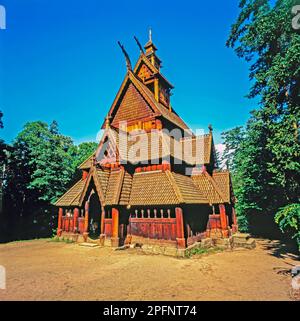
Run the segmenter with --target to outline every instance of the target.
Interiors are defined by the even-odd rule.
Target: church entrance
[[[98,239],[100,235],[101,227],[101,204],[98,196],[97,193],[93,193],[90,198],[89,211],[89,237],[92,239]]]

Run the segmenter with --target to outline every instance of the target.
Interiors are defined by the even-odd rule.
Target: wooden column
[[[104,234],[105,228],[105,210],[103,206],[102,208],[101,217],[100,234],[100,245],[103,246],[104,246],[105,242],[106,235]]]
[[[155,99],[158,103],[159,101],[159,82],[157,78],[154,80],[154,93]]]
[[[87,240],[87,239],[89,232],[88,234],[89,216],[89,203],[88,200],[85,204],[85,209],[84,226],[84,231],[83,236],[85,243]]]
[[[224,204],[220,204],[219,206],[220,214],[221,227],[222,231],[222,236],[224,237],[228,237],[228,227],[226,213],[225,205]]]
[[[184,235],[184,228],[183,217],[183,213],[182,208],[177,207],[176,209],[175,207],[176,221],[176,235],[177,247],[180,248],[184,248],[186,247]]]
[[[235,211],[235,209],[232,205],[232,222],[233,220],[232,228],[232,232],[234,233],[238,232],[238,228],[237,219]]]
[[[78,224],[79,210],[80,209],[76,208],[75,207],[73,217],[73,221],[74,233],[77,233],[78,231]]]
[[[101,219],[101,224],[100,229],[101,227],[100,232],[102,234],[104,234],[104,229],[105,225],[104,227],[105,221],[105,210],[102,206]]]
[[[115,208],[112,208],[112,229],[111,246],[114,247],[118,247],[119,245],[119,210]]]
[[[57,236],[61,236],[62,232],[62,220],[63,212],[63,208],[59,208],[58,215],[58,225],[57,232]]]

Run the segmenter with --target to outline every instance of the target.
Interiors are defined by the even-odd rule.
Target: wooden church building
[[[102,126],[104,133],[96,152],[79,166],[83,177],[54,204],[59,208],[57,236],[72,235],[84,242],[97,241],[102,245],[110,245],[114,247],[132,243],[155,244],[183,249],[204,238],[228,238],[238,229],[234,207],[234,199],[229,171],[218,169],[211,125],[208,133],[196,136],[174,110],[170,100],[173,85],[161,74],[161,62],[156,53],[157,49],[150,36],[149,40],[143,48],[135,37],[140,50],[140,55],[133,69],[128,55],[123,46],[119,44],[126,58],[127,72],[119,90]]]

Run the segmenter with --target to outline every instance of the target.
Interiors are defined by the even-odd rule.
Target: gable
[[[152,77],[153,77],[153,72],[149,69],[150,68],[145,65],[147,64],[142,63],[137,71],[137,73],[136,73],[139,78],[144,81]]]
[[[113,163],[117,162],[118,154],[117,148],[116,145],[116,141],[117,137],[114,136],[118,134],[111,129],[108,129],[104,134],[102,139],[96,152],[96,161],[102,165],[108,164],[109,163]]]
[[[117,109],[116,113],[112,120],[112,126],[119,127],[119,122],[124,121],[130,121],[138,119],[153,117],[154,115],[153,111],[133,84],[130,82]]]

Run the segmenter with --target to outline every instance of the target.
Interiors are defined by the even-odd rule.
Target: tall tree
[[[240,13],[236,22],[232,27],[227,46],[234,48],[237,55],[250,63],[250,71],[249,76],[253,84],[248,95],[249,98],[260,97],[260,108],[251,117],[247,125],[244,138],[235,159],[237,163],[236,170],[242,181],[242,187],[238,192],[240,215],[244,215],[248,208],[252,207],[268,213],[273,216],[279,207],[295,202],[299,202],[300,188],[300,164],[299,159],[300,153],[299,130],[300,108],[300,36],[292,27],[292,6],[299,4],[299,0],[277,0],[276,2],[267,0],[240,0]],[[244,165],[240,162],[244,158]]]

